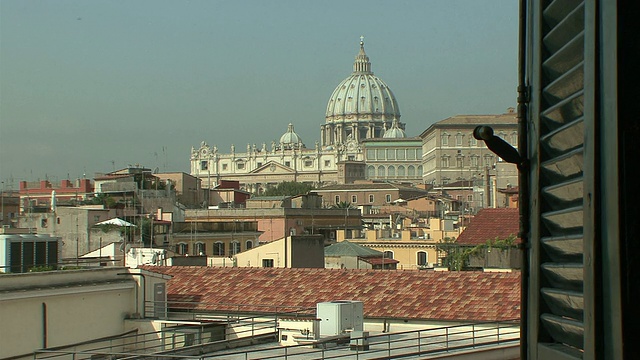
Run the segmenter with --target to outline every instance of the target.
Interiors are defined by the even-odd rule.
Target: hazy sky
[[[94,176],[94,172],[108,172],[134,163],[164,171],[189,171],[189,150],[204,141],[227,153],[232,143],[243,150],[247,143],[268,144],[282,136],[290,121],[309,148],[318,140],[328,98],[340,81],[350,75],[361,35],[365,35],[365,46],[374,73],[386,82],[396,96],[409,137],[418,135],[432,123],[457,114],[501,114],[516,102],[517,48],[517,2],[513,0],[422,0],[404,1],[290,0],[166,1],[154,0],[64,1],[0,0],[0,179],[15,189],[19,180],[62,179]]]

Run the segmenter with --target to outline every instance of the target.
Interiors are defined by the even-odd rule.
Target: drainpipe
[[[47,307],[46,303],[42,302],[42,318],[43,338],[43,349],[46,349],[48,341],[47,336],[48,332],[47,313]]]

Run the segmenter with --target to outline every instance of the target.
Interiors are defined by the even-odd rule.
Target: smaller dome
[[[391,128],[385,131],[383,138],[405,138],[406,136],[405,132],[399,126],[398,120],[394,118]]]
[[[279,143],[286,148],[299,147],[304,147],[304,145],[301,138],[294,130],[293,124],[289,123],[287,131],[280,138]]]

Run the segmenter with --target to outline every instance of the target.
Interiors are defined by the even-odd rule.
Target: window
[[[456,199],[459,201],[462,201],[463,196],[461,195],[456,195]]]
[[[257,167],[260,167],[264,164],[262,162],[258,162],[257,165]]]
[[[398,149],[397,152],[397,159],[400,160],[404,160],[406,157],[406,149]],[[410,150],[408,151],[413,151],[411,150]]]
[[[337,195],[335,197],[335,202],[336,204],[340,203],[340,197],[341,196]]]
[[[489,168],[492,167],[493,163],[493,159],[492,161],[493,156],[489,155],[485,155],[484,159],[484,163],[485,167]]]
[[[291,166],[291,162],[289,161],[285,161],[285,166],[290,167]]]
[[[473,195],[468,195],[467,197],[467,201],[470,202],[474,201],[473,200]]]
[[[236,165],[238,170],[241,170],[245,168],[245,166],[244,162],[238,162]]]
[[[463,158],[462,156],[458,156],[456,159],[456,167],[459,168],[463,168],[464,164]]]
[[[241,252],[241,249],[240,244],[238,241],[234,241],[229,244],[229,255],[232,256],[237,254]]]
[[[46,228],[48,225],[48,220],[46,219],[41,219],[41,226],[42,228]]]
[[[313,165],[313,160],[305,160],[304,162],[304,166],[307,167],[312,167]]]
[[[384,177],[386,176],[386,172],[384,166],[379,166],[378,169],[378,177]]]
[[[195,244],[195,254],[193,255],[206,255],[206,244],[201,242],[199,242]]]
[[[420,266],[427,266],[428,264],[428,256],[427,252],[422,251],[418,251],[420,252],[417,252],[417,265]]]
[[[388,176],[391,178],[395,177],[395,167],[393,166],[389,166],[388,169]]]
[[[220,242],[217,242],[213,244],[213,255],[216,256],[224,256],[225,254],[225,248],[224,243]]]
[[[441,159],[441,167],[444,168],[448,168],[450,166],[449,161],[449,157],[447,156],[443,156]]]
[[[392,202],[391,201],[391,194],[386,194],[385,197],[385,201],[388,203]]]
[[[370,194],[368,198],[369,199],[369,203],[373,203],[374,201],[374,195],[372,194]]]
[[[376,159],[375,154],[375,150],[373,149],[367,149],[366,154],[367,160],[374,160]]]
[[[476,155],[472,156],[471,155],[470,162],[470,166],[476,168],[477,168],[479,163],[478,160],[478,156],[474,156]]]
[[[357,203],[357,197],[356,195],[352,195],[351,198],[351,202],[353,203]]]
[[[395,149],[387,149],[386,152],[386,156],[388,160],[395,160],[396,158],[395,153]]]
[[[465,136],[461,133],[457,133],[455,139],[456,137],[456,146],[462,146],[463,142],[463,137]]]
[[[99,222],[100,220],[100,216],[98,215],[94,215],[93,220],[95,222]]]
[[[518,145],[518,136],[517,132],[513,132],[512,134],[511,132],[510,140],[511,138],[510,142],[513,147],[517,147]]]
[[[324,166],[327,167],[329,167],[331,165],[331,161],[329,160],[325,160],[324,162]]]
[[[477,146],[477,139],[474,139],[476,138],[472,136],[474,135],[470,135],[469,137],[470,141],[469,139],[470,146]]]
[[[367,169],[367,177],[370,178],[370,179],[375,177],[375,167],[370,165],[369,165]]]
[[[188,244],[184,243],[180,243],[176,245],[176,253],[180,255],[184,255],[188,254]]]
[[[201,161],[201,167],[200,165],[201,170],[208,170],[208,161],[204,160],[206,161]]]
[[[274,266],[274,260],[272,259],[263,259],[262,262],[262,267],[269,268],[275,267]]]
[[[413,165],[409,165],[411,166],[408,166],[408,176],[413,177],[416,175],[415,168]]]
[[[224,164],[222,164],[222,170],[227,170],[228,166],[226,163]]]
[[[246,250],[252,249],[253,247],[253,242],[251,240],[247,240],[246,243],[245,248],[246,246]]]
[[[394,255],[393,251],[384,251],[383,253],[383,257],[387,259],[394,259]]]
[[[402,166],[398,166],[398,176],[400,177],[404,177],[405,175],[405,167],[401,165]]]
[[[377,160],[384,160],[385,158],[385,150],[383,149],[378,149],[376,154]]]
[[[443,133],[441,136],[441,145],[443,146],[447,146],[449,145],[448,141],[449,135],[447,133]]]

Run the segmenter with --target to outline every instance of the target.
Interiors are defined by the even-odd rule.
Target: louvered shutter
[[[593,92],[585,87],[585,82],[593,81],[588,75],[594,64],[585,45],[591,40],[590,29],[585,29],[585,6],[589,6],[590,1],[571,0],[537,1],[529,2],[529,36],[527,77],[532,85],[528,132],[531,167],[531,212],[530,223],[531,263],[529,291],[529,356],[533,359],[582,358],[592,342],[592,330],[584,315],[592,315],[592,290],[585,280],[593,275],[593,262],[589,261],[593,242],[593,217],[588,195],[594,179],[584,175],[593,173],[593,131],[584,131],[593,128]]]

